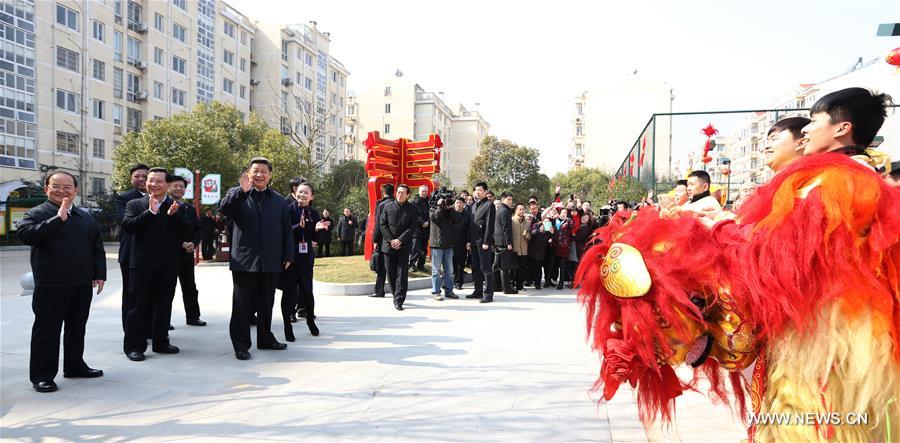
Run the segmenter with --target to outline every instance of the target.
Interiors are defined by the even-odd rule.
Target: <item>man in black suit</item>
[[[215,249],[214,245],[216,233],[216,221],[210,209],[207,209],[205,215],[201,219],[202,258],[205,260],[210,260],[215,253]]]
[[[168,338],[168,328],[182,250],[181,244],[193,236],[193,228],[187,221],[183,211],[179,211],[180,204],[167,195],[169,174],[165,168],[150,168],[147,182],[148,196],[128,202],[122,228],[131,234],[130,265],[130,291],[133,303],[128,311],[123,349],[128,359],[134,361],[144,361],[148,335],[152,336],[153,344],[152,349],[154,353],[173,354],[179,352],[179,348],[171,345]]]
[[[132,200],[142,198],[147,194],[146,187],[147,178],[149,167],[143,164],[137,164],[130,169],[132,189],[115,196],[113,201],[116,211],[117,220],[120,226],[118,259],[122,276],[122,326],[124,332],[127,313],[132,304],[132,299],[130,295],[130,265],[129,267],[131,239],[130,234],[121,228],[127,203]]]
[[[475,201],[472,206],[473,218],[471,234],[472,254],[472,266],[475,283],[475,292],[465,298],[479,298],[483,304],[493,302],[494,280],[492,273],[494,232],[496,212],[493,202],[486,197],[488,191],[486,182],[477,182],[473,189],[473,194]]]
[[[496,214],[494,236],[494,249],[495,255],[493,267],[501,273],[501,283],[504,294],[517,294],[517,291],[512,287],[510,275],[510,271],[513,261],[517,259],[513,250],[513,232],[512,230],[513,198],[511,193],[505,191],[501,195],[499,208]],[[503,257],[507,254],[513,254],[513,257]]]
[[[379,223],[382,239],[381,250],[384,256],[385,266],[391,285],[395,309],[402,311],[406,295],[408,283],[408,270],[412,238],[417,220],[417,214],[414,205],[408,202],[409,186],[402,184],[396,188],[396,200],[385,205],[380,215]]]
[[[384,207],[389,203],[394,201],[394,185],[390,183],[382,184],[382,191],[383,197],[376,205],[372,240],[373,242],[373,253],[375,256],[376,278],[375,285],[375,293],[369,296],[383,298],[385,295],[384,287],[387,274],[384,259],[384,254],[381,248],[382,240],[382,235],[379,221]]]
[[[32,330],[30,364],[29,370],[34,389],[39,392],[52,392],[58,390],[53,378],[58,374],[60,332],[65,323],[64,348],[64,378],[93,378],[102,376],[104,372],[89,367],[83,360],[85,329],[92,298],[92,286],[97,287],[97,295],[102,291],[106,278],[106,258],[98,225],[89,213],[72,205],[78,191],[77,179],[69,172],[59,171],[45,177],[45,190],[49,200],[29,210],[17,227],[17,235],[22,242],[31,246],[31,266],[35,282],[32,305],[35,318]]]
[[[294,245],[289,206],[286,199],[268,187],[271,178],[272,164],[268,159],[260,157],[251,160],[248,169],[240,178],[240,186],[230,189],[220,203],[219,212],[232,220],[230,268],[234,285],[232,311],[229,328],[236,359],[250,360],[250,315],[254,308],[258,311],[257,330],[257,349],[285,350],[288,345],[277,342],[271,331],[272,313],[275,289],[281,272],[290,266],[294,257]]]
[[[353,245],[355,238],[355,233],[358,224],[355,216],[354,216],[349,208],[343,208],[343,215],[339,218],[338,229],[339,237],[341,244],[341,256],[349,256],[353,255]]]
[[[467,261],[467,257],[471,248],[471,242],[470,244],[472,217],[471,213],[466,207],[466,197],[458,196],[454,203],[454,209],[460,214],[460,222],[456,227],[456,234],[454,242],[454,256],[453,254],[454,267],[455,285],[460,291],[465,280],[465,266]]]
[[[183,177],[174,175],[170,177],[169,194],[180,206],[179,210],[184,212],[183,216],[192,229],[191,239],[182,243],[178,272],[178,276],[181,286],[187,325],[196,326],[206,326],[206,322],[200,319],[200,311],[195,276],[195,268],[194,251],[200,245],[201,235],[201,228],[197,218],[195,207],[182,201],[188,181]]]
[[[426,260],[428,243],[430,235],[430,210],[428,188],[426,185],[421,185],[418,189],[418,196],[409,202],[416,208],[417,218],[413,234],[410,257],[410,271],[417,269],[423,273]]]

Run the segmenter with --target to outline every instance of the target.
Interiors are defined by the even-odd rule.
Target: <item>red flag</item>
[[[642,145],[640,153],[639,162],[639,167],[643,167],[644,162],[646,153],[646,145],[647,141],[646,136],[645,136],[642,141]]]
[[[634,156],[634,152],[632,152],[629,157],[629,176],[633,176],[634,163],[635,161]]]

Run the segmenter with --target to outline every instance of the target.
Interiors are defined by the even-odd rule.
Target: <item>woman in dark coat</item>
[[[320,220],[319,214],[311,205],[314,195],[314,190],[311,184],[301,179],[293,179],[291,182],[294,201],[289,204],[294,241],[294,263],[281,273],[278,288],[282,290],[281,310],[284,323],[285,339],[291,342],[295,341],[292,325],[292,320],[299,309],[305,310],[306,322],[313,337],[319,335],[319,330],[314,321],[316,317],[314,313],[315,302],[313,294],[313,271],[315,256],[316,225]]]

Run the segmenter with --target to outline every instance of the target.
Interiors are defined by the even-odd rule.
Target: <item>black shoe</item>
[[[542,287],[540,283],[537,283],[535,286],[535,290],[541,290],[542,288]]]
[[[378,298],[384,298],[385,296],[384,294],[378,295],[380,294],[372,294],[367,297]]]
[[[564,284],[561,280],[560,283],[557,284],[556,287],[557,290],[562,290],[564,288]]]
[[[95,369],[87,367],[81,370],[72,372],[64,372],[64,378],[95,378],[100,377],[104,375],[102,370]]]
[[[458,298],[460,297],[453,293],[450,293],[445,295],[445,297],[449,299],[460,299]]]
[[[42,381],[33,383],[34,390],[41,393],[45,393],[54,392],[58,390],[58,388],[54,381]]]
[[[294,342],[295,340],[295,336],[293,332],[292,327],[288,325],[285,329],[285,337],[286,341],[290,342]]]
[[[145,360],[145,356],[143,352],[137,351],[131,351],[126,353],[126,356],[129,360],[134,361],[141,361]]]
[[[238,360],[248,360],[251,358],[251,354],[247,351],[237,351],[236,350],[235,355]]]
[[[180,349],[177,347],[169,344],[164,347],[155,347],[155,345],[152,349],[154,353],[167,354],[176,354],[180,352]]]
[[[484,298],[480,300],[479,303],[491,303],[493,302],[492,298]]]
[[[401,306],[403,305],[395,305],[395,309],[398,311],[402,311],[405,309]]]
[[[171,331],[175,329],[173,325],[171,324],[169,324],[168,329],[170,331]]]
[[[507,290],[503,291],[504,294],[509,295],[515,295],[519,293],[517,292],[519,291],[510,289],[511,290]]]
[[[307,319],[307,321],[306,322],[312,336],[318,336],[320,331],[315,323],[314,319]]]
[[[481,294],[475,293],[464,296],[467,299],[482,299],[483,297],[483,295]]]
[[[186,324],[192,326],[206,326],[207,322],[204,321],[199,319],[195,319],[187,320]]]
[[[269,345],[259,346],[258,345],[258,349],[277,350],[283,350],[287,348],[287,344],[282,343],[275,341]]]
[[[458,290],[462,290],[462,285],[461,283],[457,283],[455,286],[456,289]]]

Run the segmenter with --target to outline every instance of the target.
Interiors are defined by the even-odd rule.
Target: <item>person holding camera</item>
[[[430,238],[432,273],[432,295],[435,300],[443,301],[445,297],[458,300],[458,296],[453,293],[454,247],[457,226],[461,224],[462,217],[452,205],[454,201],[451,193],[446,197],[438,198],[436,207],[430,209]],[[444,296],[441,295],[441,277],[443,277]]]
[[[415,200],[411,201],[416,211],[417,218],[413,235],[409,264],[410,271],[417,269],[421,272],[424,271],[424,267],[427,253],[426,248],[430,233],[429,213],[430,209],[428,189],[427,185],[421,185],[418,189],[418,195]]]

